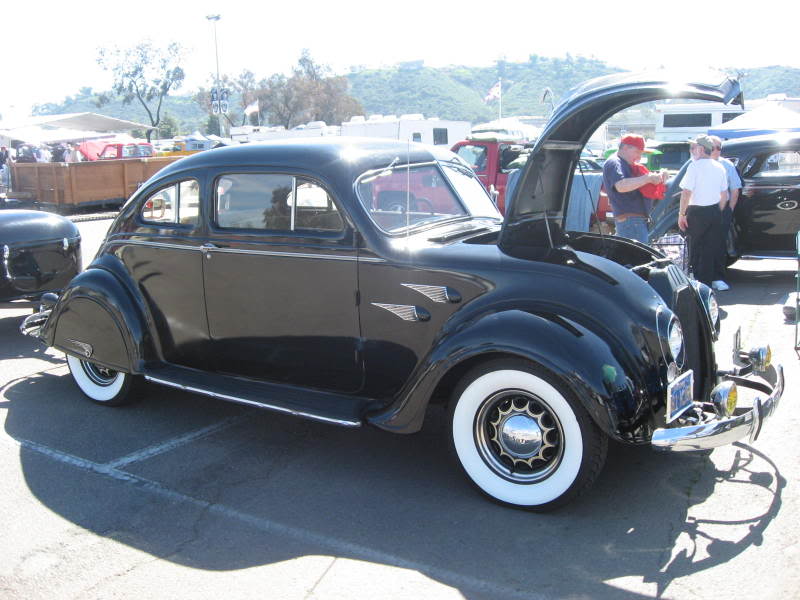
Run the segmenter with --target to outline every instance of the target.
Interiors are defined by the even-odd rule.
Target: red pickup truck
[[[492,194],[501,213],[505,215],[507,181],[510,171],[519,166],[517,159],[524,160],[524,153],[531,143],[515,139],[492,135],[478,136],[456,143],[451,149],[470,165],[486,188]],[[592,215],[590,225],[596,228],[605,225],[605,230],[609,230],[608,224],[614,221],[606,193],[601,190]],[[585,172],[597,172],[601,170],[601,166],[587,155],[580,160],[580,169]]]
[[[510,164],[519,157],[523,150],[525,142],[511,138],[504,138],[500,136],[476,136],[463,141],[457,142],[451,149],[471,166],[488,191],[496,197],[496,204],[501,213],[505,214],[505,196],[508,174],[511,169]]]

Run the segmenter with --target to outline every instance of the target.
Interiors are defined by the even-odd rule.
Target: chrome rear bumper
[[[667,451],[693,451],[709,449],[729,444],[747,437],[750,444],[758,438],[764,422],[772,416],[778,407],[784,388],[784,376],[782,366],[778,365],[774,368],[774,383],[768,384],[741,377],[730,377],[738,386],[747,387],[768,393],[766,399],[756,398],[753,408],[740,414],[695,425],[656,429],[650,443],[656,450]]]
[[[46,310],[41,310],[25,318],[20,326],[20,331],[23,335],[27,335],[32,337],[39,338],[42,329],[51,314],[51,309]]]

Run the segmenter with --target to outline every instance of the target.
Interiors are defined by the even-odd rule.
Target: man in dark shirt
[[[634,176],[631,166],[640,160],[645,147],[645,140],[641,135],[629,134],[621,138],[618,152],[607,159],[603,165],[603,182],[614,216],[617,235],[637,240],[644,243],[648,243],[648,230],[647,221],[652,201],[641,195],[640,188],[646,185],[663,183],[662,175],[658,173],[650,173],[640,176]]]

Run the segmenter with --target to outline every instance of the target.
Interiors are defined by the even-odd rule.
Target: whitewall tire
[[[531,509],[546,510],[562,505],[590,487],[603,467],[607,449],[607,438],[596,426],[585,409],[569,390],[555,379],[540,372],[527,363],[516,360],[501,360],[488,363],[471,372],[457,389],[450,407],[450,440],[455,454],[466,474],[480,490],[500,502]]]
[[[83,360],[71,355],[67,355],[67,362],[74,381],[84,394],[92,400],[98,403],[112,406],[124,404],[131,401],[130,394],[134,376],[130,374],[105,368],[90,362]]]

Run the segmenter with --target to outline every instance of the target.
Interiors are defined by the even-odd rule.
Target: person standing
[[[65,158],[65,162],[81,162],[83,159],[81,152],[80,152],[77,144],[70,144],[69,149],[66,154]]]
[[[718,161],[726,169],[728,188],[728,199],[722,211],[721,224],[720,248],[717,261],[712,286],[715,290],[722,291],[729,290],[730,286],[726,283],[725,278],[727,263],[727,239],[731,224],[734,210],[736,206],[742,185],[742,181],[735,167],[731,161],[721,156],[722,146],[722,139],[716,136],[709,136],[714,144],[714,148],[711,154],[711,158]]]
[[[662,175],[653,173],[637,176],[632,166],[639,162],[645,147],[645,140],[641,135],[629,134],[621,138],[619,148],[616,154],[608,158],[603,164],[603,184],[608,195],[615,221],[616,232],[618,236],[630,238],[648,244],[648,218],[652,201],[644,197],[639,189],[646,185],[663,183]]]
[[[728,199],[728,184],[725,169],[719,162],[712,159],[711,154],[714,148],[714,143],[708,135],[701,135],[691,141],[691,152],[694,160],[688,167],[680,184],[681,192],[678,222],[679,229],[688,233],[689,239],[689,261],[695,278],[708,286],[712,285],[715,266],[719,252],[721,229],[721,211]]]

